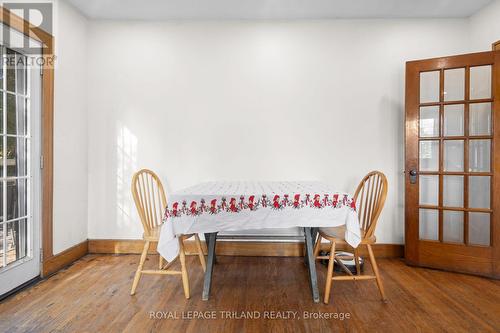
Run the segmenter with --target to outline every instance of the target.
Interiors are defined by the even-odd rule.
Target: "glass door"
[[[39,157],[40,141],[40,91],[41,85],[40,70],[38,66],[29,63],[29,58],[2,45],[0,51],[2,62],[0,81],[0,260],[0,295],[4,294],[40,274],[40,198],[39,193],[40,165]]]
[[[496,65],[500,52],[486,52],[411,62],[407,63],[406,110],[406,260],[413,264],[496,277],[500,273],[495,260],[499,246],[496,236],[500,226],[498,215],[499,197],[493,189],[498,188],[498,174],[500,166],[494,162],[499,159],[499,129],[495,129],[495,124],[500,124],[498,102],[498,70]]]

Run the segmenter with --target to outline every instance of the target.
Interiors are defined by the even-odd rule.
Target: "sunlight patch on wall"
[[[137,153],[138,139],[128,128],[122,125],[119,125],[117,130],[116,145],[117,162],[116,183],[116,219],[118,227],[122,229],[130,228],[131,226],[136,224],[134,216],[134,212],[135,208],[131,194],[131,179],[133,174],[137,169]]]

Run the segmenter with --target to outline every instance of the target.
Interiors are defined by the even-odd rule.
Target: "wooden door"
[[[408,264],[500,278],[500,51],[486,52],[407,62],[406,68],[406,91],[405,214],[405,257]]]

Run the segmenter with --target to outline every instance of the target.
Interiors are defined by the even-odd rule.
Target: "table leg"
[[[319,303],[320,299],[319,298],[319,293],[317,281],[317,276],[314,256],[313,249],[313,243],[314,241],[312,237],[312,231],[310,227],[306,227],[304,230],[305,235],[306,255],[308,268],[309,272],[310,284],[313,300],[315,303]]]
[[[314,248],[314,244],[316,240],[319,229],[320,228],[314,227],[313,227],[309,229],[311,229],[311,234],[313,245],[313,250]],[[308,256],[307,247],[305,247],[304,258],[304,264],[307,265],[308,265]],[[305,235],[305,230],[304,232],[304,237]]]
[[[210,233],[204,233],[206,245],[207,245],[207,250],[208,248],[208,241]],[[214,250],[214,255],[213,253],[214,259],[214,264],[217,264],[217,259],[215,251]]]
[[[210,233],[205,236],[207,244],[208,253],[207,260],[207,265],[204,280],[204,284],[202,296],[202,300],[206,301],[209,299],[211,283],[212,281],[212,276],[215,256],[215,252],[216,238],[217,233]]]
[[[311,228],[311,234],[313,242],[313,246],[314,248],[314,244],[316,240],[317,236],[319,232],[319,228],[318,227],[315,227]]]

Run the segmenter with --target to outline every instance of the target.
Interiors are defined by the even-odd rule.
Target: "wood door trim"
[[[460,68],[465,67],[470,65],[471,62],[475,64],[469,67],[475,67],[484,65],[488,65],[493,63],[495,59],[494,53],[490,51],[485,51],[487,52],[482,52],[467,54],[444,57],[410,61],[409,60],[406,64],[411,67],[415,67],[416,72],[437,71],[443,69],[449,69]]]
[[[492,149],[495,153],[492,163],[492,171],[498,175],[493,177],[492,192],[497,194],[496,202],[493,202],[493,198],[491,198],[491,203],[494,210],[492,214],[490,229],[491,243],[494,250],[493,273],[497,278],[500,277],[500,222],[494,223],[495,220],[500,221],[500,141],[500,64],[500,50],[495,52],[495,64],[493,69],[492,92],[497,98],[496,102],[493,103],[492,112],[493,112],[492,123],[494,138],[492,141]]]
[[[495,51],[500,51],[500,40],[495,42],[492,45],[492,50]]]
[[[484,98],[486,99],[479,99],[469,100],[465,102],[463,100],[451,101],[428,102],[420,103],[419,104],[420,107],[434,106],[447,105],[468,104],[473,104],[484,103],[493,102],[493,99],[489,98]],[[477,66],[473,66],[471,67],[475,67]],[[454,137],[449,137],[452,138]]]
[[[45,61],[42,68],[42,85],[41,89],[42,103],[41,135],[42,139],[41,150],[44,160],[41,183],[42,191],[41,242],[43,258],[42,266],[45,266],[45,261],[53,256],[53,133],[54,123],[53,119],[54,115],[54,69],[53,58],[54,44],[55,40],[53,36],[38,27],[32,25],[20,17],[12,13],[4,7],[0,6],[0,22],[21,33],[40,42],[44,45],[43,54]]]
[[[417,113],[411,113],[407,111],[419,107],[419,100],[413,98],[412,94],[419,95],[420,88],[416,80],[409,79],[418,75],[418,69],[409,62],[406,65],[405,103],[405,159],[405,222],[405,257],[408,262],[419,262],[418,253],[418,246],[417,242],[412,241],[414,235],[418,235],[418,226],[414,223],[408,223],[412,217],[419,215],[418,206],[418,192],[412,191],[412,187],[419,185],[410,183],[409,174],[410,170],[418,170],[418,140],[413,139],[419,135],[418,121],[418,117]]]
[[[428,241],[421,241],[419,250],[420,256],[419,266],[435,268],[457,272],[492,277],[490,273],[494,258],[493,249],[490,247],[468,247],[466,253],[464,253],[465,245],[457,244],[446,244]],[[435,262],[439,262],[438,266]],[[436,246],[438,249],[436,252]]]

